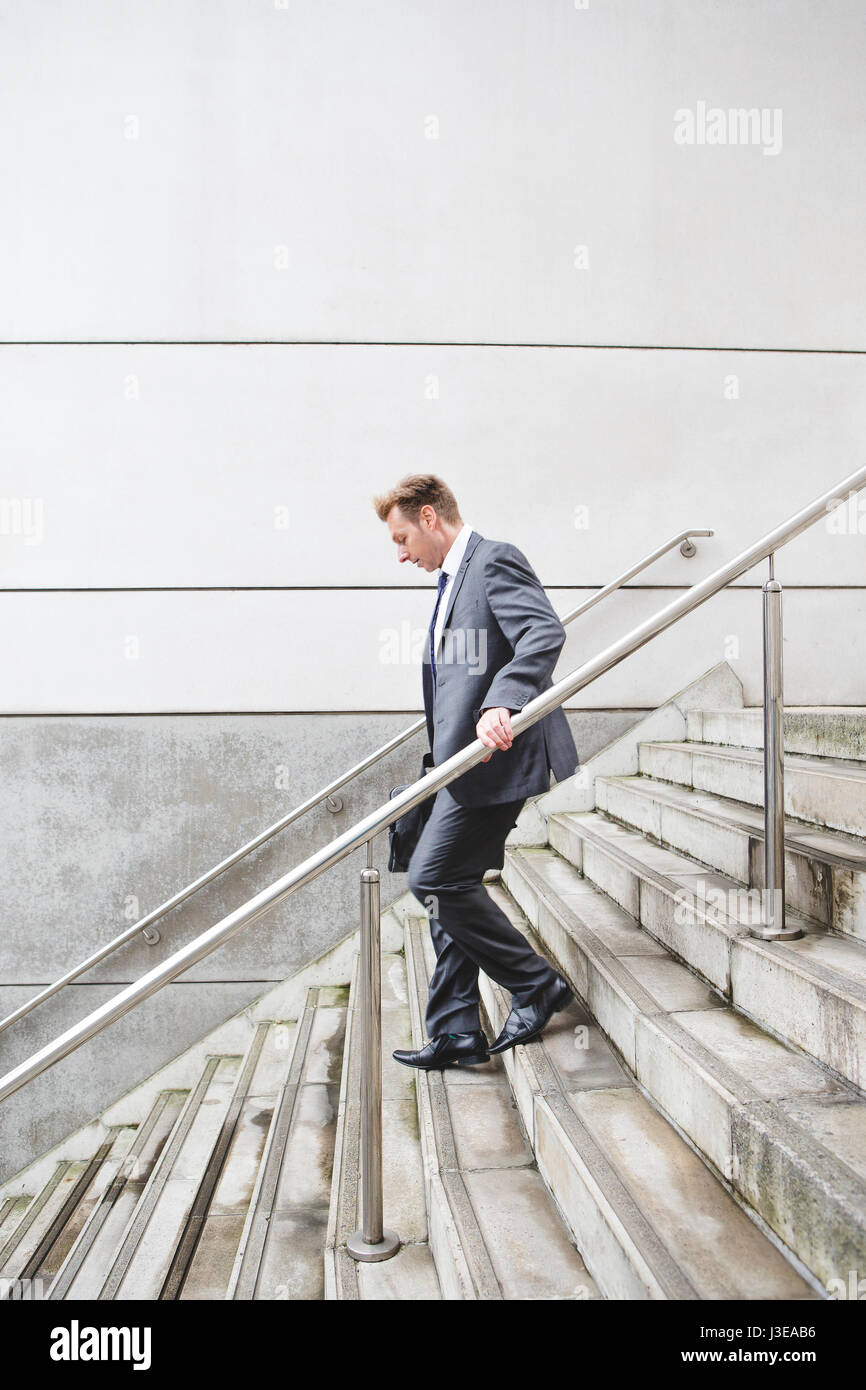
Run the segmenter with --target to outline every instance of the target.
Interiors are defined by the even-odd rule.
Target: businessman
[[[477,738],[495,752],[439,792],[408,867],[411,892],[426,906],[437,961],[430,984],[425,1023],[429,1042],[418,1051],[394,1051],[396,1061],[423,1069],[482,1064],[495,1054],[538,1036],[550,1018],[572,1000],[568,984],[530,946],[488,894],[482,882],[485,870],[503,867],[505,841],[527,798],[549,790],[551,770],[558,781],[577,771],[578,757],[564,713],[560,707],[513,739],[510,717],[553,684],[551,675],[566,636],[528,560],[515,545],[486,539],[462,521],[454,494],[438,476],[410,475],[373,503],[397,547],[398,560],[439,575],[436,602],[427,635],[422,671],[425,714],[434,765],[440,764]],[[511,993],[511,1011],[499,1036],[490,1046],[479,1022],[479,969]]]

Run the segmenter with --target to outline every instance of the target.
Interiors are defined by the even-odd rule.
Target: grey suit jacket
[[[551,675],[565,640],[565,631],[525,555],[513,544],[486,539],[473,530],[450,590],[437,662],[435,703],[427,642],[422,671],[426,720],[434,765],[439,765],[477,738],[476,726],[484,708],[507,707],[513,714],[552,685]],[[558,782],[574,773],[580,765],[577,752],[563,709],[558,708],[515,738],[509,750],[494,750],[489,762],[479,764],[448,785],[450,793],[459,804],[470,807],[520,800],[549,790],[551,769]]]

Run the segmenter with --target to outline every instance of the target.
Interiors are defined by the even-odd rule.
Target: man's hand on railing
[[[476,728],[476,735],[484,744],[492,749],[499,748],[506,750],[512,746],[513,736],[511,725],[511,713],[508,708],[498,707],[484,710]],[[484,762],[488,762],[493,753],[480,760]]]

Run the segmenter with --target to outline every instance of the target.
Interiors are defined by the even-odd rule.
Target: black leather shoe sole
[[[399,1056],[396,1052],[391,1055],[403,1065],[411,1066],[421,1070],[440,1070],[464,1066],[475,1066],[485,1064],[490,1061],[489,1054],[470,1054],[464,1057],[445,1060],[441,1062],[430,1064],[410,1060],[409,1058]]]

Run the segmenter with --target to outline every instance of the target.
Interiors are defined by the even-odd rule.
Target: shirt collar
[[[441,570],[450,576],[454,575],[462,562],[469,539],[472,533],[472,529],[468,524],[464,523],[454,540],[442,563]]]

